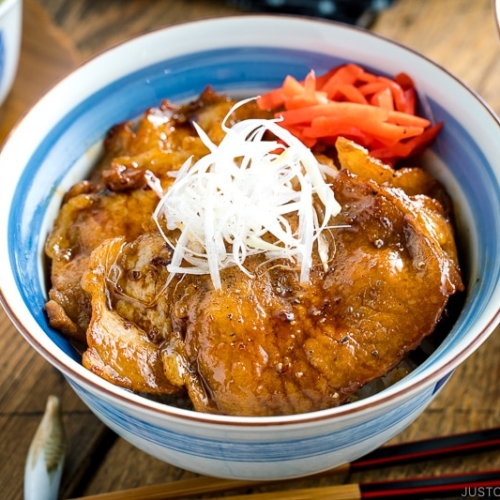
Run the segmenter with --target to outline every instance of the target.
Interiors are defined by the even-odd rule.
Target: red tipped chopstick
[[[359,484],[360,494],[360,499],[391,498],[427,498],[443,498],[457,496],[468,498],[476,497],[491,498],[500,497],[500,470],[492,470],[483,472],[461,473],[417,478],[366,483]]]
[[[500,450],[500,427],[470,432],[394,445],[384,446],[350,463],[350,471],[370,470],[375,468],[419,462],[426,460],[431,460],[494,450]]]

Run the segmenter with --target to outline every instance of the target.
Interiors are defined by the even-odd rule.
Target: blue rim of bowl
[[[114,398],[119,398],[122,403],[130,404],[130,400],[134,400],[134,404],[138,403],[143,407],[149,410],[158,411],[162,414],[169,414],[199,421],[209,421],[215,423],[249,425],[255,424],[262,425],[272,425],[289,422],[294,423],[321,420],[333,416],[348,415],[365,407],[379,406],[395,397],[401,390],[386,390],[378,395],[356,403],[318,412],[282,417],[258,417],[255,421],[250,417],[236,417],[237,423],[234,417],[201,414],[186,410],[182,410],[155,403],[106,383],[97,384],[90,377],[95,376],[88,373],[89,377],[84,376],[63,363],[42,345],[37,342],[25,329],[21,321],[9,307],[8,301],[0,288],[0,298],[11,318],[26,339],[53,364],[57,366],[63,373],[68,370],[72,372],[72,376],[78,379],[85,384],[92,384]],[[500,313],[498,309],[480,334],[464,349],[437,370],[425,376],[410,382],[405,390],[406,394],[416,389],[416,385],[421,384],[427,385],[446,377],[457,365],[477,348],[490,334],[498,322]],[[370,35],[411,52],[435,66],[458,82],[463,88],[472,94],[500,126],[497,116],[476,93],[453,75],[437,64],[419,53],[400,44],[376,34],[370,33]],[[365,31],[358,28],[342,26],[342,29]],[[82,66],[90,64],[98,55]],[[327,21],[314,20],[315,23],[323,23]],[[144,37],[152,34],[150,33],[142,36]],[[257,16],[260,18],[269,16]],[[135,111],[143,111],[143,108]],[[336,23],[327,22],[331,25]]]

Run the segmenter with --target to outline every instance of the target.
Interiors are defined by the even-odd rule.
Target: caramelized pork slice
[[[112,383],[137,392],[155,394],[172,394],[181,391],[165,378],[159,346],[168,335],[169,327],[168,315],[169,303],[163,291],[165,284],[166,261],[171,257],[162,238],[145,236],[132,244],[126,244],[124,238],[111,239],[101,244],[91,255],[88,268],[81,285],[92,297],[92,317],[87,333],[88,349],[83,353],[82,361],[85,367]]]
[[[85,343],[85,334],[90,318],[91,311],[89,297],[82,289],[80,282],[87,266],[90,253],[100,244],[108,238],[123,237],[133,240],[152,227],[151,214],[157,204],[157,197],[152,191],[138,190],[128,194],[102,191],[96,193],[91,191],[87,193],[79,193],[67,200],[62,207],[55,222],[53,229],[46,242],[46,253],[51,260],[51,288],[49,292],[49,300],[45,308],[50,323],[72,339],[80,343]]]
[[[451,201],[443,185],[421,168],[413,168],[405,167],[396,169],[369,155],[368,150],[348,139],[339,136],[336,142],[336,149],[340,168],[347,170],[361,179],[374,181],[381,185],[397,187],[403,190],[408,196],[425,195],[439,202],[450,217],[451,213]]]
[[[232,415],[281,415],[318,410],[338,406],[363,385],[384,375],[435,329],[451,294],[463,289],[453,242],[441,240],[445,233],[447,238],[452,233],[441,230],[448,224],[435,204],[411,198],[398,188],[384,188],[373,181],[363,180],[344,170],[333,180],[333,190],[343,210],[332,223],[339,227],[332,229],[335,251],[327,271],[318,265],[307,284],[299,283],[299,271],[276,265],[266,270],[258,256],[247,260],[256,277],[249,277],[234,267],[222,271],[222,288],[214,291],[207,277],[199,277],[184,298],[178,298],[176,310],[184,312],[185,329],[184,338],[174,337],[164,352],[170,378],[182,379],[197,410]],[[177,378],[172,371],[177,365],[180,369]]]

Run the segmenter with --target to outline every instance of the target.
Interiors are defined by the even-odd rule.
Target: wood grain
[[[0,143],[26,109],[58,80],[76,66],[79,57],[70,39],[54,26],[48,13],[35,0],[25,0],[23,18],[22,47],[18,70],[12,89],[6,100],[0,108]]]
[[[41,0],[48,10],[53,13],[55,21],[70,35],[81,55],[87,58],[104,49],[137,35],[162,27],[175,25],[187,22],[216,17],[220,17],[245,13],[240,9],[229,5],[223,0],[170,0],[107,0],[103,2],[97,2],[93,0],[81,0],[77,2],[69,2],[65,0]]]
[[[69,446],[63,487],[68,488],[70,484],[78,483],[82,470],[86,470],[88,458],[92,453],[110,433],[93,415],[74,393],[61,375],[47,363],[24,341],[0,307],[0,469],[1,499],[23,499],[23,481],[25,460],[31,440],[43,414],[48,396],[53,393],[60,398],[63,411],[63,419]],[[78,62],[77,52],[70,39],[53,25],[47,12],[33,0],[24,0],[22,49],[19,68],[12,91],[0,109],[0,144],[19,118],[36,99],[59,79],[76,66]]]
[[[492,0],[477,0],[473,2],[466,0],[421,0],[417,2],[409,0],[399,0],[379,18],[373,28],[375,32],[396,40],[420,52],[443,66],[462,80],[482,96],[496,112],[500,113],[500,94],[498,85],[500,81],[500,41],[495,26]]]
[[[69,445],[68,463],[63,479],[62,498],[90,495],[195,477],[194,473],[179,469],[147,455],[105,429],[76,397],[64,379],[28,347],[4,315],[0,313],[0,432],[2,442],[0,453],[0,481],[3,498],[21,499],[24,462],[30,440],[42,415],[47,395],[54,393],[61,398]],[[34,0],[25,0],[26,14],[22,58],[16,87],[0,112],[0,139],[12,125],[28,104],[77,63],[112,45],[147,31],[188,21],[244,13],[220,0],[108,0],[102,3],[91,0],[40,0],[45,10]],[[496,112],[500,114],[500,42],[495,28],[491,0],[397,0],[394,6],[381,14],[372,28],[375,32],[403,43],[436,61],[460,78],[484,99]],[[500,425],[500,355],[500,331],[496,331],[479,350],[460,367],[430,407],[405,431],[393,439],[395,443]],[[353,474],[345,477],[306,478],[289,483],[289,487],[329,486],[343,482],[364,482],[385,479],[496,468],[500,468],[500,454],[491,452],[483,454]],[[246,491],[264,492],[275,491],[272,485],[251,488]]]

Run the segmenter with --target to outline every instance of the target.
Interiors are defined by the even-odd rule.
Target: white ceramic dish
[[[22,0],[3,0],[0,4],[0,105],[2,104],[11,89],[17,70],[19,58],[21,41],[22,15]]]
[[[20,122],[0,153],[0,167],[4,173],[0,187],[0,258],[5,265],[0,286],[2,304],[23,336],[45,358],[63,373],[72,387],[103,422],[139,448],[174,465],[206,474],[235,478],[275,479],[306,475],[353,460],[378,447],[410,424],[428,405],[458,365],[482,344],[498,324],[500,311],[500,126],[496,116],[473,91],[432,61],[400,45],[360,29],[324,21],[282,16],[250,16],[204,21],[156,31],[109,50],[79,68],[46,94]],[[207,415],[160,404],[109,384],[83,368],[78,354],[66,340],[48,327],[43,308],[46,297],[44,269],[42,263],[43,244],[65,190],[89,170],[107,130],[116,123],[139,116],[147,107],[158,105],[163,97],[177,102],[196,97],[207,84],[236,96],[255,94],[278,85],[287,73],[301,78],[313,67],[318,74],[343,61],[353,61],[390,76],[403,71],[413,76],[426,113],[436,122],[444,120],[445,126],[428,157],[428,166],[446,185],[455,202],[468,286],[467,300],[458,321],[439,349],[409,376],[373,397],[333,409],[293,416],[253,418]]]

